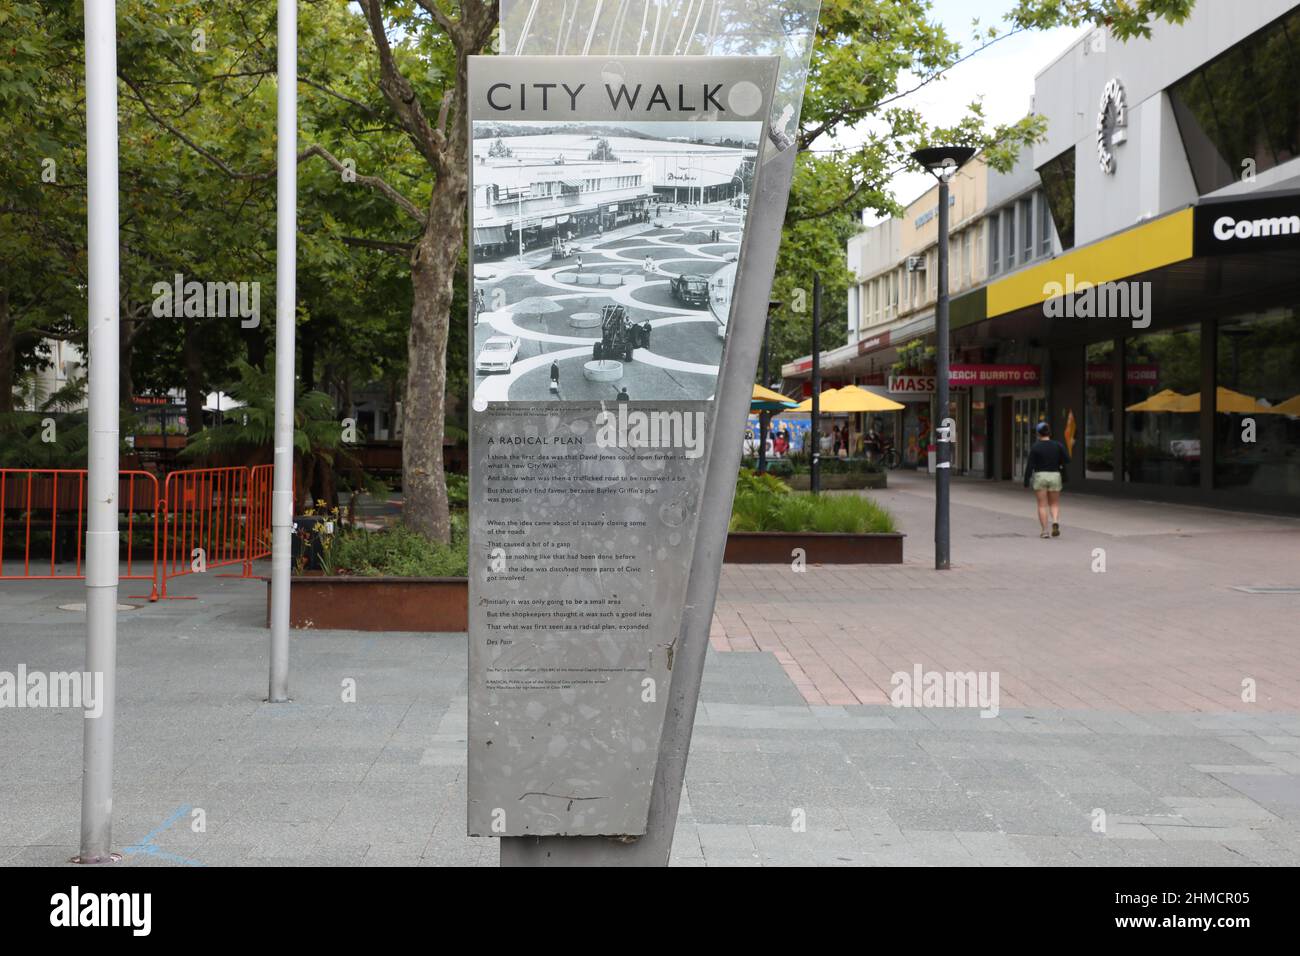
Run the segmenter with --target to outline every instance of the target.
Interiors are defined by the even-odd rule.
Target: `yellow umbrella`
[[[901,410],[906,406],[851,384],[840,389],[833,389],[821,393],[819,400],[819,411],[829,413],[881,412]],[[799,411],[811,411],[812,401],[810,397],[793,409]]]
[[[1294,417],[1300,417],[1300,393],[1285,401],[1266,410],[1275,414],[1281,414]]]
[[[751,401],[758,402],[773,402],[793,405],[794,404],[787,396],[760,385],[756,384],[753,387]]]
[[[1216,389],[1216,412],[1221,413],[1251,414],[1270,410],[1265,406],[1261,406],[1255,398],[1243,394],[1221,386]]]
[[[1125,412],[1145,412],[1156,413],[1182,411],[1188,410],[1180,406],[1188,399],[1195,396],[1185,396],[1170,389],[1166,389],[1153,395],[1142,401],[1126,407]]]
[[[1216,409],[1217,413],[1246,414],[1273,412],[1272,408],[1260,405],[1255,398],[1221,386],[1216,389]],[[1185,396],[1178,396],[1160,410],[1177,413],[1199,413],[1201,408],[1200,392]]]

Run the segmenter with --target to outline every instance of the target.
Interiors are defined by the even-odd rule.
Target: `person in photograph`
[[[630,401],[630,397],[625,386],[619,388],[616,401],[621,402],[626,402]]]
[[[648,275],[653,275],[656,271],[656,265],[655,261],[651,255],[646,255],[643,264],[643,272]]]
[[[1038,438],[1031,447],[1025,469],[1024,486],[1034,490],[1042,538],[1056,537],[1060,535],[1059,521],[1060,497],[1063,486],[1064,471],[1070,460],[1070,456],[1064,446],[1052,438],[1050,424],[1044,421],[1037,424],[1036,429]]]
[[[776,435],[773,444],[773,452],[775,457],[785,457],[789,447],[788,439],[785,433],[781,432]]]
[[[581,272],[583,265],[583,261],[580,255],[576,259],[576,271]]]
[[[550,367],[550,388],[551,392],[558,394],[559,390],[560,368],[559,370],[558,362],[553,360]]]

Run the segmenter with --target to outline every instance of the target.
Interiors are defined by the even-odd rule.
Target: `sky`
[[[948,125],[958,122],[972,99],[982,96],[986,120],[990,125],[1015,121],[1030,111],[1036,73],[1048,65],[1078,37],[1087,33],[1086,28],[1059,28],[1054,30],[1025,32],[1002,40],[951,70],[946,76],[898,102],[919,108],[931,124]],[[1014,6],[1013,0],[935,0],[931,16],[944,24],[950,37],[963,45],[963,53],[976,48],[971,20],[978,17],[982,28],[1001,23],[1003,15]],[[893,179],[894,196],[905,205],[933,185],[933,179],[925,173],[901,173]],[[850,132],[839,139],[840,144],[853,143],[855,139]],[[912,85],[901,79],[900,89]]]

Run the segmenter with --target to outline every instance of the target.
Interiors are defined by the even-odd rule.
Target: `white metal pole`
[[[296,198],[297,0],[279,0],[277,14],[277,239],[274,455],[272,506],[272,573],[269,702],[288,701],[289,651],[290,554],[293,516],[293,454],[295,387],[296,255]]]
[[[115,2],[106,0],[84,4],[87,136],[88,257],[88,375],[89,431],[87,493],[86,586],[87,624],[86,669],[93,683],[102,678],[102,708],[97,717],[83,716],[83,775],[79,863],[111,862],[112,785],[115,707],[116,627],[118,588],[118,514],[119,371],[118,300],[119,264],[117,91],[115,37]]]

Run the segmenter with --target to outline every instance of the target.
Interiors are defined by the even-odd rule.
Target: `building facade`
[[[963,427],[956,458],[964,472],[995,479],[1019,479],[1035,423],[1044,419],[1073,451],[1068,478],[1077,490],[1269,511],[1300,512],[1300,4],[1293,0],[1258,0],[1249,4],[1198,4],[1184,24],[1153,23],[1151,37],[1121,43],[1101,29],[1081,38],[1036,77],[1034,109],[1048,119],[1047,134],[1009,175],[988,174],[982,234],[984,275],[963,289],[958,240],[953,241],[952,349],[955,416]],[[900,313],[851,345],[868,356],[922,330],[906,326]],[[849,363],[845,369],[868,383],[878,371]]]

